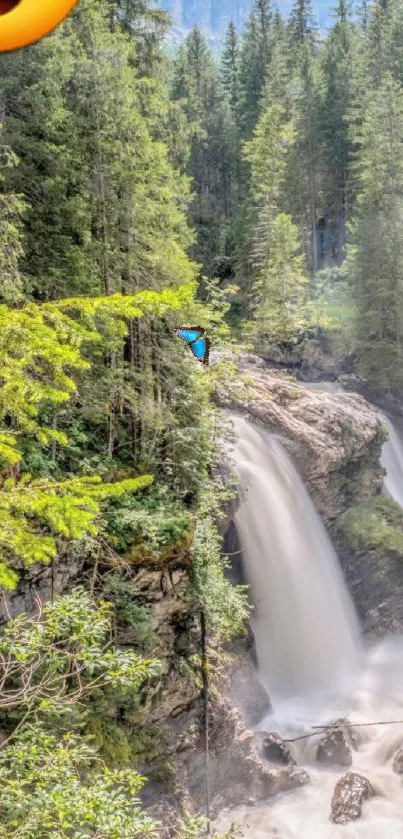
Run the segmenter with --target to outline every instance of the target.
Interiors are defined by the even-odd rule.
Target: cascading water
[[[403,507],[403,436],[395,424],[384,415],[384,420],[388,430],[389,438],[384,444],[382,449],[381,464],[386,470],[385,487],[389,495]]]
[[[320,519],[296,470],[281,445],[273,438],[266,439],[244,419],[235,418],[234,423],[238,439],[233,455],[240,474],[249,484],[245,503],[241,506],[235,521],[243,549],[246,576],[255,608],[253,624],[260,674],[272,699],[308,695],[342,683],[359,670],[360,652],[360,634],[353,607],[332,546]]]
[[[403,725],[391,722],[403,719],[403,637],[390,638],[361,654],[356,618],[335,555],[319,518],[294,467],[280,445],[270,437],[267,441],[247,421],[235,418],[238,439],[235,456],[239,471],[249,488],[236,522],[243,549],[246,573],[256,607],[254,626],[260,671],[273,700],[274,711],[258,725],[261,730],[276,731],[283,737],[293,738],[312,731],[312,725],[323,725],[338,717],[348,717],[357,724],[381,721],[391,724],[352,729],[357,745],[351,769],[362,774],[370,781],[375,795],[365,802],[360,820],[336,826],[330,820],[330,806],[335,784],[344,772],[341,768],[320,768],[316,762],[317,735],[292,743],[291,748],[298,763],[307,768],[311,779],[307,786],[275,797],[261,806],[239,808],[222,816],[215,825],[217,832],[225,832],[233,824],[242,828],[244,839],[384,839],[403,839],[403,780],[392,771],[392,759],[397,748],[403,744]],[[343,392],[334,384],[331,392]]]

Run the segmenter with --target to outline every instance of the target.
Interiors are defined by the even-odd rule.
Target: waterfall
[[[243,551],[246,577],[255,609],[252,623],[261,678],[273,700],[296,696],[305,696],[341,685],[359,670],[361,650],[358,622],[335,553],[317,512],[292,462],[278,441],[272,437],[265,437],[244,419],[237,417],[233,419],[238,440],[233,454],[242,482],[247,485],[245,500],[237,514],[235,521]]]
[[[385,487],[389,495],[403,507],[403,436],[397,427],[393,424],[391,420],[384,416],[383,418],[388,430],[389,438],[384,444],[382,449],[381,464],[386,470]]]
[[[236,525],[243,548],[246,575],[256,609],[253,625],[261,677],[273,701],[273,712],[258,725],[262,731],[277,731],[282,737],[294,738],[308,732],[309,738],[289,743],[297,764],[307,766],[311,781],[307,786],[254,807],[239,807],[222,816],[213,827],[220,834],[234,825],[242,829],[246,839],[323,839],[401,839],[403,819],[403,789],[401,778],[392,769],[394,751],[403,743],[403,725],[392,722],[403,718],[403,636],[388,638],[363,651],[354,611],[334,552],[322,524],[302,482],[288,456],[275,438],[261,434],[245,420],[234,418],[238,440],[233,454],[245,489],[245,500],[236,516]],[[333,790],[343,771],[340,766],[322,768],[316,761],[316,749],[321,735],[312,737],[312,725],[325,724],[339,717],[346,717],[365,727],[352,729],[358,748],[352,752],[352,770],[367,777],[376,794],[365,803],[359,821],[334,825],[329,818]],[[403,475],[402,440],[396,427],[387,421],[390,437],[383,450],[383,462],[389,471],[385,483],[395,498]],[[336,383],[321,388],[334,393],[344,393]],[[396,469],[394,485],[391,470]]]

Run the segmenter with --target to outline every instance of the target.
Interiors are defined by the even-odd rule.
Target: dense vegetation
[[[244,34],[240,36],[232,24],[228,28],[220,64],[215,63],[199,30],[192,31],[175,62],[173,95],[183,106],[192,134],[187,169],[195,185],[190,217],[199,237],[192,255],[203,263],[205,273],[236,283],[242,291],[233,302],[232,317],[245,328],[259,351],[273,358],[313,337],[356,356],[358,370],[379,389],[402,386],[401,344],[402,303],[400,291],[402,256],[401,224],[402,198],[400,162],[402,156],[403,10],[398,1],[362,3],[353,23],[349,0],[339,0],[334,11],[334,24],[325,39],[319,37],[314,25],[310,0],[297,0],[287,23],[273,9],[270,0],[256,0]]]
[[[218,521],[229,491],[218,477],[219,441],[226,435],[212,396],[234,386],[231,361],[221,360],[201,368],[173,335],[176,323],[202,323],[218,350],[242,341],[264,355],[278,358],[299,357],[313,338],[338,352],[355,354],[357,369],[377,387],[400,388],[403,316],[401,293],[403,181],[403,10],[399,1],[361,3],[359,19],[353,23],[347,0],[338,0],[334,24],[325,41],[317,37],[308,0],[297,0],[288,23],[264,0],[256,0],[243,36],[230,24],[219,63],[196,28],[171,60],[164,50],[167,15],[148,0],[82,0],[71,17],[55,34],[29,49],[0,57],[1,136],[0,141],[0,424],[0,584],[8,598],[32,567],[51,564],[53,582],[59,565],[80,562],[81,583],[58,598],[52,587],[50,603],[7,622],[0,644],[0,727],[0,837],[20,839],[159,836],[159,828],[139,804],[141,753],[152,752],[153,732],[126,734],[122,719],[140,719],[164,662],[158,661],[158,631],[133,579],[136,569],[187,569],[190,600],[205,619],[210,643],[216,646],[242,631],[247,614],[244,590],[232,588],[225,578]],[[175,830],[178,837],[199,836],[203,822],[185,817]],[[131,649],[118,647],[118,627],[133,629]],[[200,678],[200,654],[192,673]]]

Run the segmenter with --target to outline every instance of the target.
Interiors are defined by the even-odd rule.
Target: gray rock
[[[211,705],[210,728],[209,776],[211,795],[210,807],[212,816],[216,817],[221,810],[248,803],[253,798],[257,803],[284,791],[309,783],[309,777],[306,771],[296,766],[268,763],[259,756],[253,732],[245,727],[241,714],[232,706],[228,698],[217,696]],[[204,751],[197,749],[186,755],[183,762],[177,760],[176,769],[176,778],[181,787],[189,791],[194,811],[201,810],[205,803],[205,782],[206,764]]]
[[[403,774],[403,746],[401,746],[396,752],[393,758],[392,768],[395,773],[399,774]]]
[[[316,758],[319,763],[329,766],[351,766],[352,762],[352,751],[355,747],[355,743],[348,727],[345,726],[349,721],[345,719],[335,720],[334,725],[340,726],[336,729],[329,729],[318,746]]]
[[[295,766],[296,762],[287,746],[279,735],[275,733],[270,733],[264,735],[262,746],[262,755],[264,759],[272,763],[278,763],[276,764]]]
[[[269,432],[279,435],[283,444],[291,455],[319,511],[326,523],[331,523],[347,509],[353,497],[355,503],[360,503],[381,490],[384,473],[379,462],[382,443],[385,438],[383,424],[378,411],[357,394],[336,395],[302,387],[297,382],[270,368],[256,365],[253,358],[249,366],[245,357],[241,368],[248,373],[248,386],[244,390],[239,386],[231,399],[227,395],[220,400],[224,406],[249,414],[251,419],[260,422]]]
[[[354,772],[349,772],[336,783],[331,804],[331,821],[337,824],[345,824],[351,821],[357,820],[361,815],[363,802],[373,796],[374,792],[370,783],[364,776]]]
[[[230,697],[234,705],[241,711],[246,727],[254,727],[268,714],[271,709],[271,705],[270,700],[263,686],[258,677],[257,671],[250,655],[244,654],[240,665],[233,669],[230,678]]]

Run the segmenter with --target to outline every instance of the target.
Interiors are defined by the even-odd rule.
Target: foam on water
[[[352,729],[358,748],[353,753],[352,770],[362,773],[371,783],[377,795],[364,803],[361,819],[344,825],[334,825],[329,819],[332,796],[336,782],[347,769],[321,769],[315,762],[318,736],[289,745],[299,764],[306,767],[311,779],[307,786],[278,796],[264,804],[251,808],[243,807],[222,816],[214,827],[223,833],[233,822],[243,828],[245,839],[385,839],[403,839],[403,780],[391,770],[394,752],[403,742],[403,723]],[[318,704],[303,703],[290,701],[277,705],[274,713],[263,721],[259,727],[264,730],[274,730],[286,737],[292,737],[311,730],[311,725],[328,722],[338,716],[347,716],[356,723],[403,720],[403,638],[399,637],[379,644],[367,654],[365,665],[350,695],[330,693],[327,699],[322,695]]]
[[[313,725],[326,724],[338,717],[347,717],[354,723],[385,722],[389,724],[352,729],[358,749],[353,752],[353,770],[363,774],[373,785],[376,795],[364,804],[361,819],[345,825],[333,825],[329,818],[333,789],[344,770],[321,768],[315,760],[319,734],[289,745],[299,765],[306,767],[312,781],[304,787],[285,793],[253,808],[243,807],[222,815],[214,827],[219,832],[226,831],[234,823],[242,828],[246,839],[403,839],[403,780],[392,771],[393,754],[403,742],[403,722],[396,725],[391,721],[403,720],[403,637],[388,639],[365,651],[361,643],[356,616],[335,554],[324,528],[300,478],[288,456],[276,440],[263,435],[245,420],[237,417],[234,421],[238,439],[235,449],[235,458],[243,484],[247,486],[244,502],[236,518],[252,600],[256,608],[253,623],[260,675],[273,701],[274,711],[257,726],[262,730],[273,731],[288,739],[311,731]],[[341,393],[336,384],[331,391]]]

